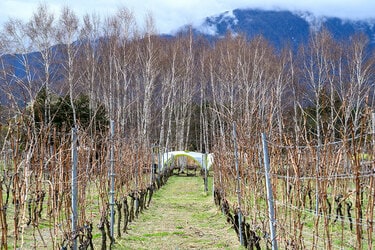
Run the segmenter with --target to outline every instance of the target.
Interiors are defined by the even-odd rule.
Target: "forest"
[[[264,172],[261,133],[266,133],[270,156],[271,174],[277,220],[276,225],[279,245],[287,249],[329,249],[342,248],[371,249],[373,245],[375,181],[374,176],[375,124],[374,106],[375,54],[370,48],[370,39],[361,33],[339,42],[326,30],[312,31],[309,42],[296,50],[287,46],[279,51],[261,36],[250,39],[244,35],[231,33],[214,41],[195,35],[189,27],[172,37],[159,36],[150,14],[141,26],[135,21],[134,13],[122,7],[113,15],[104,18],[94,14],[88,14],[80,19],[70,7],[63,8],[57,18],[45,5],[41,5],[27,22],[11,18],[0,32],[0,144],[1,191],[0,200],[1,248],[38,244],[49,238],[54,249],[72,245],[73,239],[79,239],[80,246],[90,247],[92,226],[98,224],[105,244],[110,207],[118,209],[117,237],[126,232],[126,222],[135,218],[124,212],[124,206],[147,206],[146,198],[159,186],[164,173],[154,174],[152,167],[157,161],[155,155],[172,150],[186,150],[214,154],[215,158],[211,175],[215,186],[215,201],[237,228],[247,229],[244,244],[249,248],[270,245]],[[77,131],[78,193],[78,207],[77,230],[71,229],[72,153],[73,131]],[[234,221],[233,216],[239,212],[246,220],[243,224]],[[110,179],[113,175],[114,201],[110,200]],[[238,162],[238,175],[234,167],[236,158]],[[234,125],[238,134],[233,136]],[[108,173],[110,164],[114,172]]]

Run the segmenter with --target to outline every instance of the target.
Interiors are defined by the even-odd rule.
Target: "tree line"
[[[214,42],[207,41],[204,37],[198,37],[188,28],[175,36],[166,38],[157,35],[152,16],[147,16],[142,28],[136,23],[133,13],[125,8],[119,9],[116,14],[104,18],[89,14],[80,19],[71,8],[65,7],[57,18],[45,5],[40,5],[28,22],[11,18],[5,25],[1,33],[0,51],[2,64],[0,78],[2,90],[7,97],[7,104],[2,106],[2,114],[31,116],[31,120],[36,121],[41,117],[34,117],[35,101],[41,91],[45,91],[43,118],[46,125],[51,125],[55,115],[53,96],[59,96],[69,101],[74,125],[80,122],[74,100],[82,94],[86,95],[91,117],[101,107],[105,107],[107,117],[116,121],[118,133],[134,135],[147,145],[155,143],[170,148],[210,151],[216,137],[223,137],[229,123],[235,121],[247,127],[250,133],[265,131],[276,133],[281,137],[286,133],[295,136],[311,137],[311,130],[317,137],[328,134],[333,139],[359,129],[363,108],[373,106],[374,56],[368,48],[369,39],[359,34],[345,41],[336,41],[327,30],[311,33],[309,44],[302,44],[297,52],[287,47],[279,52],[261,36],[249,39],[242,35],[229,35]],[[33,112],[25,112],[26,106]],[[86,129],[93,129],[93,123]]]

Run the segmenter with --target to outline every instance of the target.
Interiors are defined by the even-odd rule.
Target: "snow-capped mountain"
[[[235,34],[244,34],[251,38],[258,35],[262,35],[278,48],[282,47],[286,44],[292,44],[295,48],[302,43],[307,42],[311,31],[317,31],[324,27],[330,31],[334,38],[339,39],[347,39],[356,33],[361,32],[365,34],[371,39],[372,47],[375,47],[375,18],[371,20],[345,20],[333,17],[318,17],[308,12],[275,11],[252,9],[237,9],[221,13],[221,14],[205,18],[200,25],[193,27],[196,32],[210,37],[214,37],[218,38],[223,36],[228,32]]]
[[[375,50],[375,18],[371,20],[347,20],[331,17],[318,17],[308,12],[296,12],[277,10],[270,11],[255,9],[237,9],[206,18],[198,25],[192,26],[194,33],[202,34],[212,41],[219,39],[224,36],[229,32],[232,34],[244,34],[250,38],[261,35],[270,41],[277,49],[281,49],[286,45],[291,45],[295,50],[302,44],[307,43],[311,32],[317,31],[324,27],[330,31],[334,38],[339,39],[348,39],[356,33],[361,32],[367,35],[371,41],[370,45],[370,49]],[[8,102],[6,91],[2,91],[6,88],[16,96],[23,96],[22,92],[11,84],[17,80],[25,78],[25,67],[20,64],[19,58],[22,58],[30,63],[29,67],[30,73],[33,77],[33,81],[40,82],[41,77],[39,72],[43,72],[43,68],[41,56],[39,52],[35,52],[26,54],[3,55],[1,59],[0,72],[6,64],[15,71],[5,79],[0,77],[0,106]],[[50,67],[51,84],[58,87],[63,77],[60,72],[59,64]],[[50,48],[57,51],[61,45]],[[173,39],[173,35],[161,35],[169,38]],[[186,27],[182,27],[181,32],[186,31]],[[63,55],[56,52],[57,57]],[[9,86],[5,85],[9,82]]]

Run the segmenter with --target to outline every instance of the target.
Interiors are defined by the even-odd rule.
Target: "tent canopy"
[[[189,158],[195,161],[202,169],[206,169],[209,170],[213,163],[213,154],[205,154],[197,152],[183,151],[173,151],[165,153],[164,153],[161,160],[161,166],[162,170],[165,166],[170,166],[175,159],[179,157],[184,156]]]

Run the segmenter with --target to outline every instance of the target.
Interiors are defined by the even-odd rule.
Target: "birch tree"
[[[76,109],[74,103],[75,93],[74,93],[77,82],[77,80],[79,77],[78,73],[75,69],[78,53],[80,49],[80,42],[74,43],[79,37],[79,21],[78,17],[72,10],[65,6],[62,10],[61,15],[59,19],[59,24],[57,37],[59,42],[62,43],[62,50],[60,50],[64,57],[64,62],[62,63],[64,71],[64,76],[66,80],[69,90],[69,95],[70,103],[72,110],[74,127],[77,128],[77,118]]]
[[[93,121],[94,114],[90,111],[98,109],[98,104],[100,99],[98,94],[95,90],[98,86],[98,80],[97,82],[98,75],[99,61],[98,44],[97,40],[101,35],[100,31],[101,27],[100,17],[96,15],[92,15],[86,14],[83,18],[83,22],[82,27],[80,31],[80,37],[83,41],[81,48],[84,52],[84,58],[82,58],[81,63],[78,68],[81,70],[81,76],[79,80],[83,90],[87,90],[89,94],[89,107],[90,113],[89,115],[90,121]],[[94,131],[96,131],[95,123],[90,125],[90,135],[93,136]]]
[[[51,13],[46,5],[39,5],[38,9],[34,13],[31,19],[27,24],[27,29],[24,31],[31,41],[30,45],[32,46],[30,49],[38,51],[40,54],[40,61],[36,62],[43,67],[43,74],[36,73],[35,76],[40,75],[41,77],[42,86],[45,88],[46,96],[44,107],[44,126],[46,127],[50,126],[51,121],[51,117],[50,102],[51,104],[50,95],[51,89],[50,85],[53,80],[53,75],[50,74],[56,72],[53,72],[52,64],[56,63],[54,49],[53,51],[52,46],[56,44],[56,39],[55,17]]]
[[[150,145],[150,136],[152,117],[152,113],[153,95],[156,83],[157,78],[159,74],[158,63],[158,50],[155,38],[153,37],[156,31],[154,25],[154,21],[152,17],[148,15],[145,21],[145,28],[144,35],[139,42],[139,47],[137,53],[138,57],[137,60],[140,66],[140,70],[137,82],[141,88],[140,96],[143,101],[140,111],[139,121],[140,125],[138,132],[139,132],[139,139],[143,140],[144,145]]]
[[[194,81],[193,83],[194,75],[194,58],[192,34],[190,32],[190,35],[186,37],[181,38],[179,41],[181,48],[181,52],[179,59],[179,64],[178,68],[180,72],[180,77],[176,83],[177,97],[176,95],[174,112],[176,127],[175,126],[176,139],[176,145],[179,150],[185,150],[187,147],[187,138],[189,137],[190,129],[190,125],[192,108],[192,98],[194,94],[195,90]]]
[[[162,147],[169,148],[170,139],[171,135],[172,119],[172,108],[174,92],[174,86],[176,86],[177,72],[177,60],[178,46],[172,41],[165,53],[168,55],[168,56],[162,78],[160,83],[161,87],[160,100],[161,98],[160,106],[161,110],[160,123],[159,145]]]

